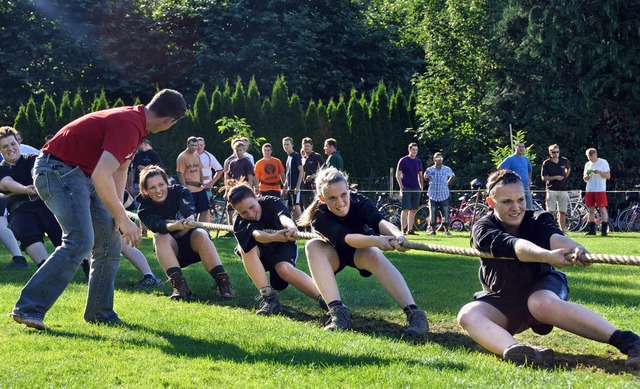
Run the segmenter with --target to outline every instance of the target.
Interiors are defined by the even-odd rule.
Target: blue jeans
[[[27,318],[43,320],[45,315],[65,289],[76,273],[80,263],[92,253],[91,267],[84,320],[91,322],[108,322],[117,321],[118,317],[113,308],[115,276],[118,270],[121,247],[121,238],[119,232],[115,231],[115,223],[111,215],[98,197],[91,180],[79,167],[70,166],[46,153],[42,153],[36,160],[33,172],[36,190],[58,221],[63,231],[62,243],[38,270],[34,274],[24,287],[12,313]]]
[[[525,198],[526,208],[527,210],[531,210],[534,209],[533,204],[532,192],[529,190],[525,190]]]
[[[449,213],[450,209],[449,202],[448,198],[442,201],[435,201],[429,198],[429,207],[431,226],[435,229],[437,223],[438,209],[442,213],[444,220],[442,220],[445,227],[449,227],[450,223],[450,217]]]

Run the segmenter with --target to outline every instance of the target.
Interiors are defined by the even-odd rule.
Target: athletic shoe
[[[330,330],[328,331],[339,330],[345,331],[351,329],[351,323],[350,310],[346,306],[341,304],[330,308],[327,314],[330,317],[325,326],[323,330]]]
[[[417,235],[417,233],[412,230],[410,230],[406,232],[406,235]]]
[[[452,235],[450,231],[445,231],[445,235],[449,237],[453,236]]]
[[[223,300],[229,300],[235,298],[236,296],[229,278],[228,273],[224,272],[215,275],[214,278],[219,290],[220,296]]]
[[[317,299],[318,303],[320,307],[320,308],[326,312],[330,311],[329,310],[328,306],[325,301],[321,295],[319,295]]]
[[[23,268],[27,268],[28,266],[27,260],[22,256],[14,256],[11,263],[7,266],[7,268],[12,269]]]
[[[220,237],[235,237],[234,232],[232,231],[230,231],[225,234]]]
[[[416,309],[406,309],[405,314],[406,312],[407,317],[408,325],[405,331],[405,335],[410,336],[419,336],[426,335],[429,330],[428,321],[425,312],[419,309],[415,308]]]
[[[549,366],[553,364],[554,356],[554,352],[552,349],[544,348],[540,348],[519,343],[516,343],[505,350],[503,354],[503,359],[518,365]]]
[[[274,292],[268,296],[257,295],[256,299],[259,303],[259,307],[255,314],[268,316],[270,315],[282,313],[282,309],[281,304],[278,296],[276,292]]]
[[[152,274],[147,274],[143,276],[143,278],[133,287],[136,288],[140,288],[155,287],[159,286],[163,284],[163,281],[159,278]]]
[[[431,230],[428,234],[429,235],[436,235],[436,234],[435,230]]]
[[[192,293],[186,282],[186,281],[183,275],[179,273],[173,273],[169,278],[170,281],[173,287],[173,292],[169,299],[176,300],[183,300],[187,301],[192,299]]]
[[[626,363],[625,361],[625,366],[630,369],[636,370],[640,370],[640,340],[636,340],[626,351],[628,357]]]
[[[33,328],[39,330],[48,330],[48,328],[44,323],[42,320],[31,318],[26,318],[22,317],[19,315],[15,314],[11,314],[12,319],[17,323],[26,325],[28,327]]]

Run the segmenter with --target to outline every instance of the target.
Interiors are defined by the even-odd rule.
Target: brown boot
[[[171,283],[173,287],[173,292],[170,298],[174,300],[191,300],[192,296],[192,293],[186,282],[186,281],[182,274],[176,272],[172,274],[169,278]]]
[[[214,278],[219,290],[220,295],[223,300],[227,300],[235,298],[235,293],[229,278],[228,273],[224,272],[215,275]]]

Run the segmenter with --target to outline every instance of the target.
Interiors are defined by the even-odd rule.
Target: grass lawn
[[[190,303],[169,301],[170,283],[156,290],[141,291],[131,288],[141,276],[124,258],[116,282],[115,308],[127,326],[112,327],[84,323],[82,319],[86,289],[81,271],[46,316],[45,321],[51,331],[41,332],[15,324],[8,316],[23,286],[35,269],[4,270],[11,258],[5,251],[0,257],[0,311],[6,314],[0,322],[0,388],[92,387],[99,388],[189,388],[218,387],[229,388],[398,387],[603,388],[640,387],[638,375],[624,370],[624,356],[611,346],[586,340],[557,329],[543,338],[528,331],[517,336],[521,341],[553,348],[556,352],[556,367],[544,370],[510,365],[475,345],[456,323],[457,312],[480,287],[477,277],[478,259],[415,251],[387,254],[404,276],[419,306],[427,311],[431,329],[430,338],[413,341],[402,339],[405,315],[373,278],[361,278],[354,269],[346,269],[337,276],[343,300],[352,311],[354,331],[343,333],[325,332],[322,328],[325,318],[315,302],[291,287],[280,294],[285,314],[275,317],[259,317],[254,314],[257,294],[239,259],[233,255],[234,238],[218,238],[214,240],[239,297],[229,302],[219,300],[213,281],[200,264],[191,265],[184,272],[197,300]],[[597,264],[587,268],[564,269],[569,278],[572,301],[586,305],[622,329],[640,330],[640,267]],[[640,234],[612,233],[608,239],[570,235],[595,253],[640,255]],[[428,238],[423,234],[411,238],[415,241],[469,247],[467,231],[448,239],[440,235]],[[142,247],[157,275],[164,277],[155,259],[151,239],[145,238]],[[298,267],[308,272],[306,259],[301,249]]]

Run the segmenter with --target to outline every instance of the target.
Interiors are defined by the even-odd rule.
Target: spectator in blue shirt
[[[525,193],[526,209],[533,209],[533,205],[532,194],[530,189],[530,185],[532,174],[532,167],[528,158],[524,155],[526,148],[523,142],[518,142],[515,147],[515,153],[503,160],[498,167],[498,169],[502,169],[511,170],[518,174],[521,178],[525,189]]]

